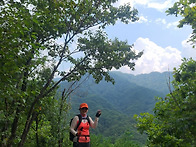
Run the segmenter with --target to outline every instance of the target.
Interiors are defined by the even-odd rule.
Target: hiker
[[[79,108],[80,112],[80,114],[74,117],[71,123],[70,130],[70,132],[74,135],[73,142],[73,147],[90,147],[90,136],[89,129],[90,127],[95,128],[96,128],[98,124],[99,116],[101,115],[101,111],[99,109],[97,112],[95,116],[96,116],[94,121],[93,122],[92,118],[87,115],[88,109],[88,105],[86,103],[82,103]],[[77,125],[79,122],[79,118],[81,121],[77,129]]]

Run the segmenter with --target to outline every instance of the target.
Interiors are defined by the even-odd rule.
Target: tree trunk
[[[59,147],[62,147],[62,143],[61,134],[61,114],[62,108],[60,106],[59,119],[58,117],[58,121],[57,125],[58,123],[58,128],[57,132],[58,136],[58,141]]]
[[[1,147],[4,147],[4,143],[3,145],[4,139],[8,138],[7,137],[6,133],[3,132],[6,132],[8,129],[8,122],[9,124],[8,119],[9,118],[8,111],[8,105],[6,97],[5,100],[5,107],[6,105],[4,114],[6,119],[6,120],[2,127],[1,132]]]
[[[7,147],[12,147],[13,141],[16,135],[16,132],[18,124],[19,116],[20,111],[19,108],[17,108],[16,113],[14,120],[12,124],[11,134],[8,140],[8,144]]]
[[[57,131],[59,138],[58,136],[58,141],[59,147],[62,147],[63,141],[62,135],[61,132],[62,134],[61,126],[62,121],[61,123],[62,120],[61,119],[62,115],[61,117],[62,113],[63,106],[64,102],[63,104],[65,96],[65,88],[62,93],[62,95],[60,105],[59,114],[58,123],[59,127],[58,125],[58,131]]]
[[[59,139],[58,143],[59,145],[59,147],[62,147],[63,141],[63,139]]]
[[[36,118],[37,114],[35,111],[31,116],[29,116],[26,122],[25,127],[23,131],[23,133],[21,137],[21,141],[19,142],[18,147],[22,147],[24,144],[24,143],[26,140],[27,135],[30,129],[30,127],[34,119]]]
[[[38,116],[36,118],[36,141],[37,147],[39,147],[39,142],[38,131],[38,127],[39,123]]]

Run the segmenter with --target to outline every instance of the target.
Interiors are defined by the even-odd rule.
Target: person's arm
[[[91,117],[89,117],[90,122],[90,126],[93,128],[96,128],[97,127],[99,118],[97,117],[96,116],[94,122]]]
[[[101,112],[102,111],[98,110],[95,116],[96,116],[94,122],[90,116],[89,118],[91,127],[94,128],[96,128],[97,127],[99,118],[101,114]]]
[[[77,132],[77,130],[75,131],[76,126],[77,128],[77,121],[79,120],[78,116],[75,116],[73,120],[72,121],[70,128],[70,132],[74,135],[76,136]]]

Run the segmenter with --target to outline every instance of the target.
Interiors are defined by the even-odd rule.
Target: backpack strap
[[[78,116],[79,120],[79,121],[75,129],[76,130],[77,130],[82,121],[83,118],[82,118],[81,114],[76,115]],[[87,120],[90,126],[90,120],[88,114],[87,117],[84,119],[88,119]]]
[[[86,118],[90,126],[90,120],[88,115],[87,114],[87,118]]]
[[[76,131],[77,129],[81,123],[82,119],[82,116],[79,114],[77,115],[79,119],[79,121],[75,129]]]

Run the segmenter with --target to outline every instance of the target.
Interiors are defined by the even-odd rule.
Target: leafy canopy
[[[185,25],[189,25],[191,26],[193,30],[192,35],[190,39],[190,40],[193,44],[193,47],[195,47],[196,39],[196,5],[195,0],[181,0],[179,1],[174,3],[173,7],[170,8],[165,12],[169,15],[175,15],[176,17],[181,14],[182,18],[179,22],[179,23],[178,27],[180,28],[184,26]]]
[[[65,80],[75,83],[80,80],[83,75],[88,74],[92,74],[97,84],[103,77],[107,81],[115,81],[109,76],[108,71],[114,68],[118,69],[123,66],[128,66],[133,70],[135,65],[134,61],[143,55],[141,51],[138,55],[126,41],[110,40],[107,35],[103,30],[107,25],[113,25],[118,21],[126,23],[137,21],[137,17],[138,11],[129,5],[121,6],[117,8],[112,5],[117,0],[25,0],[1,0],[0,5],[0,94],[1,103],[0,105],[1,119],[1,141],[7,146],[18,144],[18,146],[23,146],[27,138],[27,134],[33,129],[31,126],[39,117],[39,115],[46,116],[43,120],[49,118],[47,112],[40,114],[40,108],[51,108],[50,114],[54,110],[59,110],[59,116],[63,117],[62,115],[66,110],[50,107],[51,104],[55,104],[56,107],[63,107],[63,105],[54,101],[54,96],[58,87],[59,83]],[[74,87],[78,87],[72,85],[66,92],[65,97],[62,102],[74,91]],[[64,63],[71,65],[67,69],[59,70]],[[53,82],[54,75],[60,76],[59,81]],[[39,143],[39,136],[36,142]],[[63,121],[65,119],[58,119]],[[45,123],[48,124],[47,119]],[[60,39],[62,42],[57,41]]]
[[[172,82],[174,87],[174,91],[173,91],[164,98],[158,98],[158,101],[155,106],[154,110],[154,114],[144,113],[139,116],[137,115],[134,116],[138,123],[137,125],[138,129],[141,133],[145,132],[148,136],[148,144],[151,146],[155,145],[160,146],[195,146],[196,144],[195,139],[196,141],[196,98],[196,62],[192,59],[184,59],[183,62],[179,68],[174,70],[174,81]]]

